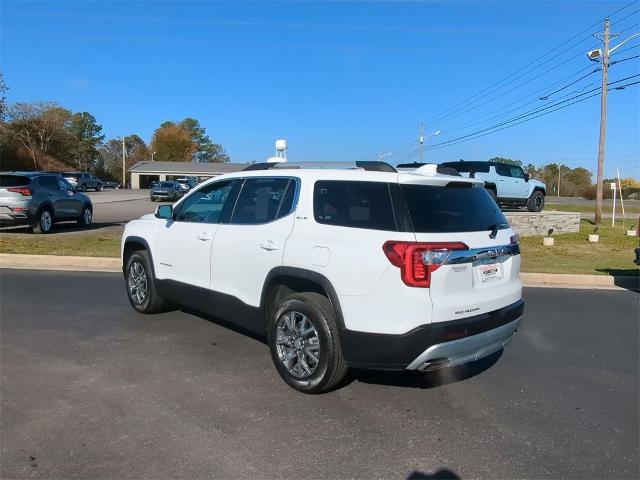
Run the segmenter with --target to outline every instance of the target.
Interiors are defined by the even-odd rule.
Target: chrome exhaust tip
[[[444,358],[440,359],[435,359],[425,362],[416,369],[422,372],[433,371],[448,367],[451,363],[450,359]]]

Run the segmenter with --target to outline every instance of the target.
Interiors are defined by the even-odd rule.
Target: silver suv
[[[91,200],[87,195],[77,192],[61,175],[42,172],[12,172],[0,174],[0,226],[30,225],[35,233],[48,233],[52,230],[54,223],[62,221],[77,221],[80,226],[87,227],[92,223],[93,206]]]

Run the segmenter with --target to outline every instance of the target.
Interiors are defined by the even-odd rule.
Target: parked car
[[[198,178],[194,177],[189,176],[191,177],[184,177],[176,179],[176,181],[180,184],[184,191],[188,191],[195,187],[198,183],[197,179]]]
[[[175,201],[181,198],[184,194],[184,190],[180,184],[176,181],[161,181],[156,184],[150,191],[150,197],[151,201]]]
[[[64,172],[62,175],[73,187],[81,191],[87,191],[88,189],[92,189],[96,191],[100,191],[103,187],[102,181],[96,176],[92,174],[85,172]]]
[[[133,309],[143,313],[161,312],[173,305],[183,305],[266,336],[277,371],[287,384],[305,393],[325,392],[339,386],[349,367],[423,371],[449,367],[482,358],[500,350],[515,334],[523,317],[522,285],[519,278],[520,256],[518,238],[480,180],[440,174],[429,165],[404,174],[381,162],[358,162],[350,169],[339,169],[328,164],[318,170],[292,163],[256,164],[238,173],[223,175],[199,185],[175,205],[160,205],[154,213],[128,223],[123,233],[121,256],[128,297]]]
[[[526,207],[529,212],[540,212],[544,208],[546,192],[546,185],[542,182],[530,178],[520,166],[496,162],[480,161],[458,161],[456,162],[442,162],[440,166],[453,168],[465,177],[475,178],[484,181],[487,190],[499,205],[514,207]]]
[[[120,189],[121,187],[121,185],[117,182],[109,181],[106,181],[102,182],[102,189]]]
[[[1,226],[18,225],[30,225],[35,233],[50,233],[55,223],[65,221],[75,221],[83,227],[87,227],[92,223],[93,209],[92,202],[88,196],[75,190],[63,177],[57,174],[38,172],[10,172],[0,174],[0,222]]]

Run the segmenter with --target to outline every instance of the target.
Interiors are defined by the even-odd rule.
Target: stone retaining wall
[[[554,234],[563,233],[579,232],[581,214],[577,212],[543,211],[541,212],[503,212],[515,232],[522,236],[546,235],[549,229],[554,229]]]

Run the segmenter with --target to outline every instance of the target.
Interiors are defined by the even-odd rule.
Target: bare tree
[[[19,102],[12,105],[8,110],[8,129],[11,135],[25,147],[32,158],[35,170],[39,169],[39,158],[47,153],[54,139],[59,138],[65,135],[65,125],[71,115],[69,111],[52,102],[45,102],[29,103]]]

